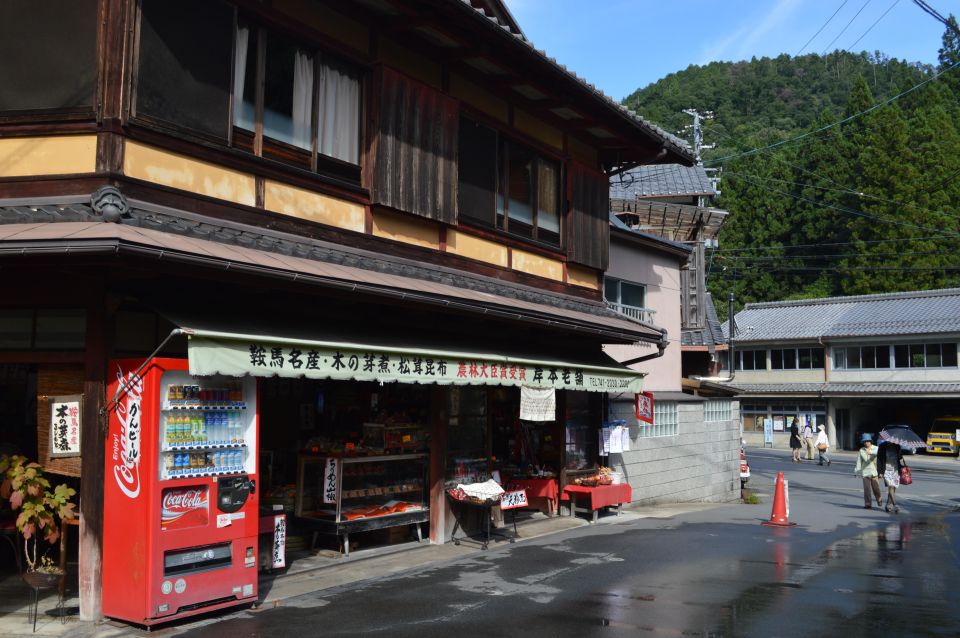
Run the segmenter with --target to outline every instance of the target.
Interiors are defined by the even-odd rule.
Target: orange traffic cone
[[[780,527],[791,527],[796,525],[796,523],[790,523],[788,519],[789,514],[788,503],[786,492],[786,481],[784,480],[782,472],[778,472],[774,500],[770,520],[762,522],[762,525]]]

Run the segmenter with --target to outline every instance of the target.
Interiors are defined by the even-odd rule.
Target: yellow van
[[[957,430],[960,429],[960,417],[954,416],[948,416],[935,419],[929,430],[926,441],[927,447],[925,452],[933,454],[948,454],[956,456],[960,450],[956,436]]]

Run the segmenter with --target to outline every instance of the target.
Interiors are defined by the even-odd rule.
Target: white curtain
[[[303,148],[312,149],[311,135],[312,131],[311,120],[312,109],[314,62],[312,55],[307,52],[299,50],[295,53],[292,116],[292,137],[290,141],[293,145]]]
[[[244,108],[243,100],[249,39],[250,31],[248,27],[241,26],[237,28],[235,48],[234,82],[233,95],[233,122],[236,126],[249,130],[254,130],[254,113]]]
[[[320,113],[318,125],[318,153],[359,165],[359,151],[360,84],[359,79],[331,61],[322,58],[319,70],[320,76],[317,85],[318,102]]]

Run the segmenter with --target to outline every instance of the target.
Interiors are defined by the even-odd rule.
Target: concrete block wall
[[[630,429],[630,452],[611,455],[609,461],[612,467],[621,472],[632,487],[632,503],[638,505],[689,502],[733,502],[740,498],[739,462],[740,442],[739,404],[734,400],[731,420],[707,423],[704,419],[704,401],[682,401],[676,403],[679,423],[678,435],[652,438],[639,438],[640,427],[635,421],[632,402],[611,402],[611,418],[626,419]]]

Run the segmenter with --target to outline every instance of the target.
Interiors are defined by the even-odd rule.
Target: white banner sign
[[[500,385],[605,392],[637,393],[642,390],[643,374],[624,369],[568,365],[558,362],[539,365],[511,360],[505,357],[476,358],[460,357],[451,353],[437,353],[385,351],[349,344],[319,346],[311,342],[295,345],[250,339],[219,339],[192,335],[189,342],[188,353],[191,374],[202,376],[221,374],[231,376],[270,376],[451,385]]]
[[[338,469],[339,461],[335,458],[326,458],[324,464],[324,473],[322,478],[323,494],[323,503],[336,503],[337,498],[338,478]]]
[[[541,422],[556,420],[556,391],[552,388],[535,388],[524,386],[521,389],[520,416],[521,420]]]
[[[61,397],[54,397],[50,399],[51,416],[50,427],[50,451],[49,455],[51,458],[74,457],[81,455],[80,437],[81,416],[81,395],[76,395]]]

